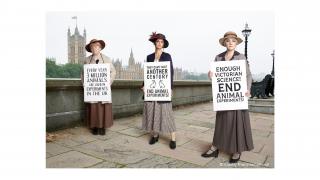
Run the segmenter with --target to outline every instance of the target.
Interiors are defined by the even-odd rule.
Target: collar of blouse
[[[100,53],[101,54],[95,57],[93,56],[95,55],[91,55],[90,60],[90,64],[97,64],[96,60],[97,62],[97,59],[99,64],[104,63],[104,60],[102,56],[104,56]]]

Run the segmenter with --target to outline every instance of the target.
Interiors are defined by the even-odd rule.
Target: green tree
[[[82,65],[80,64],[73,64],[69,63],[62,65],[57,65],[54,58],[46,58],[46,77],[49,78],[80,78],[80,73],[82,69]]]

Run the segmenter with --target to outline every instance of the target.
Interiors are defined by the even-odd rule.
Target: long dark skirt
[[[249,114],[248,110],[235,110],[231,111],[218,111],[216,114],[216,119],[215,130],[213,140],[213,145],[219,149],[223,151],[231,154],[236,153],[240,153],[244,151],[249,151],[254,148],[253,143]]]
[[[100,102],[98,103],[86,103],[86,123],[89,128],[108,128],[112,126],[113,124],[112,104],[113,103],[107,103],[103,104]]]

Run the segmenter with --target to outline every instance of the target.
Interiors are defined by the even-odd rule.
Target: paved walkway
[[[254,144],[255,148],[250,152],[244,152],[241,157],[241,161],[236,164],[231,165],[228,163],[229,155],[221,152],[218,158],[202,158],[201,153],[207,150],[212,141],[214,130],[215,114],[212,110],[212,103],[204,103],[195,105],[176,108],[174,112],[177,128],[177,148],[172,151],[169,147],[170,136],[160,136],[159,142],[154,145],[148,145],[149,135],[140,129],[142,116],[140,115],[115,120],[113,126],[107,130],[106,135],[93,136],[85,127],[78,127],[54,132],[52,137],[53,141],[46,144],[46,166],[49,168],[80,168],[84,167],[89,168],[235,168],[274,168],[274,115],[255,113],[250,113]]]

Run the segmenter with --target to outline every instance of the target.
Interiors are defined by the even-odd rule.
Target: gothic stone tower
[[[83,36],[81,36],[78,30],[78,28],[76,25],[75,31],[73,35],[71,35],[70,28],[68,28],[68,62],[74,64],[83,64],[84,61],[86,56],[85,46],[86,44],[86,31],[84,28]]]

